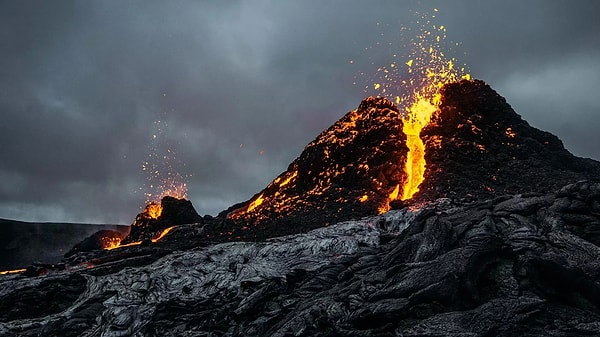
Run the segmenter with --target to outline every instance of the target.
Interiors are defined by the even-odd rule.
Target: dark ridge
[[[37,223],[0,219],[0,229],[3,233],[0,237],[0,271],[22,268],[34,262],[38,262],[46,264],[54,264],[60,262],[64,254],[76,244],[90,235],[100,230],[112,230],[123,233],[128,231],[129,226],[121,225],[115,225],[64,223]]]
[[[511,194],[531,192],[546,193],[553,191],[567,184],[581,180],[591,180],[600,178],[600,163],[593,160],[576,157],[564,148],[561,140],[554,135],[531,126],[518,115],[505,100],[488,85],[482,81],[474,80],[448,84],[441,89],[442,99],[441,105],[421,134],[426,146],[426,177],[415,199],[423,201],[433,200],[440,197],[465,198],[489,198],[499,194]]]

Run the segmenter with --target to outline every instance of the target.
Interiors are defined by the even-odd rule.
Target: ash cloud
[[[600,159],[600,150],[591,145],[599,143],[600,106],[593,94],[600,77],[600,24],[594,16],[600,9],[597,1],[542,1],[489,3],[467,0],[457,2],[337,1],[278,2],[274,1],[183,2],[111,1],[83,3],[72,1],[51,2],[36,1],[0,3],[0,105],[2,120],[0,127],[0,218],[39,221],[71,221],[113,223],[130,223],[144,202],[141,164],[147,157],[155,120],[162,120],[168,127],[164,144],[157,151],[175,150],[182,164],[179,173],[192,175],[187,181],[191,200],[200,214],[214,214],[260,190],[289,164],[314,137],[371,93],[362,88],[368,80],[358,74],[374,74],[376,67],[390,62],[392,53],[403,54],[407,46],[399,42],[401,26],[411,26],[415,11],[429,12],[438,7],[437,21],[447,27],[448,39],[462,43],[448,52],[469,66],[473,76],[489,82],[531,124],[557,134],[574,154]]]

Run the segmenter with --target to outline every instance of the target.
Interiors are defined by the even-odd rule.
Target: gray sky
[[[191,200],[200,214],[215,214],[234,203],[247,199],[281,173],[311,140],[371,93],[363,89],[378,68],[406,54],[411,33],[400,28],[415,28],[416,12],[430,12],[438,8],[434,21],[447,27],[448,41],[461,43],[446,52],[468,66],[472,75],[489,83],[532,125],[557,134],[573,154],[600,159],[600,103],[597,92],[600,87],[600,1],[478,1],[280,1],[0,1],[0,217],[30,221],[65,221],[107,223],[130,223],[144,202],[148,183],[140,165],[152,155],[162,157],[168,148],[176,152],[176,160],[169,160],[173,171],[185,176]]]

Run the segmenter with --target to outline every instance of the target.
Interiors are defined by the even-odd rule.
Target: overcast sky
[[[408,53],[406,42],[415,23],[415,12],[430,13],[437,7],[435,22],[446,26],[449,41],[461,43],[447,52],[468,66],[472,75],[489,83],[532,125],[557,134],[575,155],[600,159],[600,19],[600,1],[522,1],[315,1],[247,1],[0,1],[0,218],[34,221],[61,221],[130,224],[145,201],[146,177],[140,166],[152,153],[160,158],[170,148],[178,159],[169,161],[175,171],[186,177],[190,199],[200,214],[215,214],[234,203],[248,199],[286,168],[308,142],[370,94],[363,89],[378,67]]]

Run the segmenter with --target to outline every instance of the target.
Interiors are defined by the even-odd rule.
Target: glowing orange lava
[[[159,203],[152,202],[146,205],[145,211],[149,217],[153,219],[157,219],[161,215],[162,211],[162,205]]]
[[[407,137],[406,144],[409,150],[407,157],[404,171],[407,175],[407,179],[404,185],[401,200],[406,200],[411,198],[415,193],[419,191],[419,186],[424,179],[426,163],[425,158],[425,147],[420,135],[421,129],[429,123],[432,113],[436,110],[436,106],[426,99],[419,99],[407,110],[408,116],[403,123],[403,131]],[[395,199],[390,196],[391,201]]]
[[[102,237],[101,240],[102,248],[108,250],[110,250],[119,247],[122,239],[119,237]]]
[[[0,271],[0,275],[8,275],[13,274],[22,273],[26,271],[26,269],[14,269],[16,270],[12,270]]]
[[[106,250],[110,250],[118,248],[133,246],[139,245],[143,242],[141,241],[137,241],[125,244],[120,244],[121,240],[122,239],[114,238],[117,240],[111,241],[111,245],[103,247]],[[160,233],[151,239],[151,243],[155,243],[159,241],[177,226],[172,226],[165,229]]]
[[[172,226],[163,230],[159,235],[154,238],[151,239],[152,242],[155,243],[162,239],[165,236],[173,229],[177,226]]]
[[[256,199],[250,203],[247,209],[247,212],[250,212],[263,203],[264,199],[263,198],[263,194],[259,195],[257,199]]]
[[[446,27],[433,25],[426,16],[421,16],[420,32],[412,42],[412,51],[404,69],[409,78],[404,80],[398,80],[403,77],[396,63],[391,63],[389,67],[380,67],[377,72],[381,74],[381,83],[377,83],[373,86],[382,95],[394,100],[398,104],[404,106],[403,131],[407,138],[406,143],[408,150],[404,171],[407,177],[402,187],[401,200],[411,199],[419,190],[419,185],[424,181],[426,166],[425,155],[426,151],[423,141],[420,136],[421,130],[428,124],[433,113],[437,110],[441,100],[439,89],[445,84],[459,81],[461,79],[470,79],[470,74],[466,73],[464,67],[460,69],[455,68],[455,59],[446,57],[442,50],[442,43],[446,37]],[[398,198],[397,187],[389,196],[387,203],[380,208],[380,213],[389,210],[389,202]],[[408,88],[408,94],[394,96],[394,92],[406,92]]]

